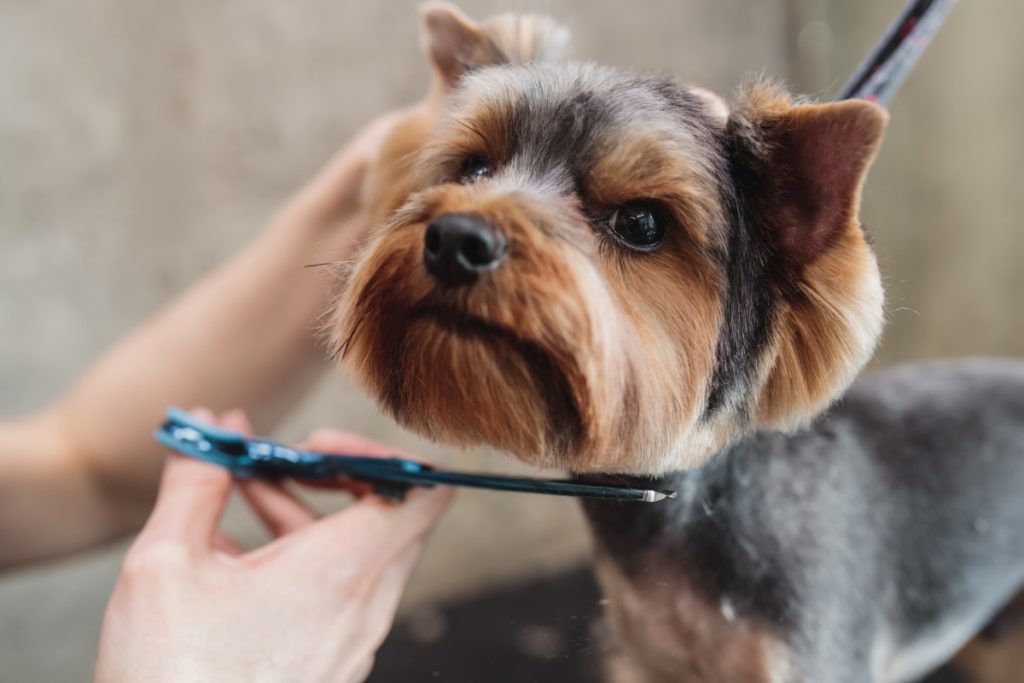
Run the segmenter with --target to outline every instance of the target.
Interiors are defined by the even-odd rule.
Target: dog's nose
[[[496,268],[505,254],[506,238],[487,224],[482,217],[470,214],[450,213],[441,215],[427,225],[424,241],[424,262],[427,270],[445,286],[459,286],[473,283],[481,273]]]

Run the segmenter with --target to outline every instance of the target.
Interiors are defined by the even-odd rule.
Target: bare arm
[[[66,395],[36,415],[0,424],[0,567],[62,554],[108,540],[141,527],[154,499],[163,453],[150,436],[167,405],[206,406],[217,411],[237,406],[250,412],[262,428],[281,414],[324,365],[315,330],[332,294],[329,279],[322,270],[302,268],[316,258],[350,259],[367,226],[367,215],[360,202],[360,188],[367,162],[395,119],[386,116],[370,125],[291,200],[257,239],[108,351],[84,375]]]

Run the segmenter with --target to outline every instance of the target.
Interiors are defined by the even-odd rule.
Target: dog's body
[[[678,499],[648,507],[592,502],[584,505],[599,547],[599,576],[610,601],[610,614],[631,661],[642,673],[642,681],[699,681],[703,683],[913,681],[945,662],[1024,586],[1024,362],[958,361],[911,365],[874,374],[858,382],[835,407],[808,428],[793,434],[761,432],[727,449],[698,470],[668,475],[660,485],[679,491]]]
[[[1024,365],[977,362],[893,370],[862,382],[809,428],[804,426],[843,392],[871,355],[882,327],[883,298],[876,260],[857,217],[861,185],[886,127],[885,113],[869,103],[804,104],[769,84],[755,84],[732,106],[703,90],[590,65],[547,61],[564,36],[550,22],[501,20],[485,30],[447,6],[433,5],[423,15],[438,85],[378,165],[380,207],[399,207],[368,247],[339,303],[335,329],[338,354],[370,392],[404,425],[443,442],[493,445],[531,462],[563,467],[582,476],[663,476],[679,499],[651,506],[587,504],[612,617],[637,680],[707,683],[836,683],[909,681],[947,659],[1021,589],[1024,573]],[[422,147],[411,164],[407,150]]]

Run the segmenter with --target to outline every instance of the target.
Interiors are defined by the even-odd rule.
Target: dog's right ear
[[[800,424],[824,408],[846,388],[870,357],[880,336],[884,317],[884,298],[876,260],[859,219],[861,188],[879,147],[888,118],[883,109],[865,101],[851,100],[821,104],[795,103],[786,92],[770,83],[755,83],[731,114],[728,125],[733,175],[755,233],[764,243],[763,261],[768,264],[775,296],[773,341],[768,347],[767,380],[756,407],[761,426],[784,427]]]
[[[494,63],[501,60],[501,56],[494,53],[497,48],[481,26],[449,2],[433,1],[423,5],[420,10],[421,38],[424,49],[445,89],[451,88],[465,73],[474,67]]]

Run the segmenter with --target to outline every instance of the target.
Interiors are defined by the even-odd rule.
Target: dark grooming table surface
[[[367,683],[414,683],[440,681],[451,683],[604,683],[600,670],[604,645],[600,634],[601,597],[590,568],[584,567],[545,578],[414,613],[398,623],[378,654],[374,671]],[[945,669],[919,683],[969,683],[952,671]]]

